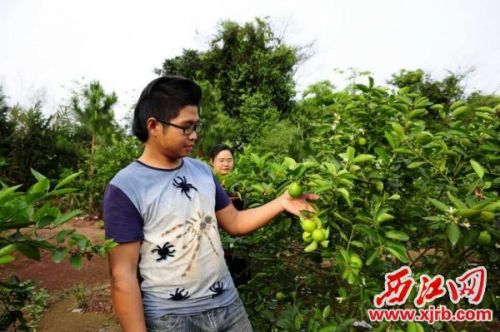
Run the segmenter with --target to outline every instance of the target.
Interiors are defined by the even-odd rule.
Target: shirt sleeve
[[[109,183],[104,194],[103,205],[103,216],[105,228],[105,237],[108,239],[112,239],[116,242],[121,243],[139,241],[143,241],[143,221],[142,217],[137,209],[126,194],[119,188]]]
[[[214,174],[213,177],[216,188],[215,211],[216,211],[220,210],[226,207],[230,204],[231,204],[231,200],[218,181],[215,176]]]

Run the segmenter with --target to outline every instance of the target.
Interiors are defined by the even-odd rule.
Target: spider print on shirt
[[[189,292],[185,289],[176,288],[176,290],[174,294],[171,293],[169,299],[174,301],[178,301],[187,299],[190,297]],[[186,292],[185,293],[185,294],[182,293]]]
[[[161,248],[158,244],[155,249],[151,250],[151,254],[157,252],[160,257],[156,259],[156,261],[167,260],[167,257],[174,257],[175,249],[171,249],[175,247],[169,242],[166,242]]]
[[[212,295],[212,298],[214,298],[221,295],[226,289],[224,289],[224,283],[222,282],[216,282],[208,289],[215,294]]]
[[[192,189],[198,191],[197,188],[187,182],[187,180],[185,176],[177,176],[176,179],[173,180],[173,183],[174,187],[181,189],[181,195],[182,193],[185,194],[191,201],[191,196],[189,195],[189,191]]]
[[[183,250],[187,249],[193,252],[190,258],[187,266],[181,277],[185,277],[191,269],[194,263],[200,248],[202,237],[205,236],[209,242],[214,253],[218,256],[220,256],[210,236],[210,231],[213,230],[217,231],[216,223],[217,221],[209,215],[203,215],[202,212],[198,212],[198,219],[191,218],[183,223],[174,226],[168,230],[161,234],[161,236],[165,236],[179,229],[183,228],[185,230],[176,236],[176,239],[187,238],[187,236],[191,236],[184,244],[182,247]]]

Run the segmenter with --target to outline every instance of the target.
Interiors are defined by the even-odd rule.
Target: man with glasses
[[[209,166],[200,161],[188,157],[197,139],[197,131],[200,127],[199,114],[199,105],[202,93],[200,87],[195,83],[180,76],[166,76],[153,80],[143,91],[135,107],[132,131],[145,144],[143,153],[138,159],[117,173],[107,186],[104,198],[104,216],[106,237],[114,239],[119,245],[112,249],[109,255],[113,304],[123,331],[251,331],[250,323],[224,261],[224,255],[218,232],[219,227],[234,236],[247,234],[265,225],[274,217],[285,210],[297,215],[303,210],[312,211],[312,207],[306,200],[317,199],[315,195],[304,194],[301,198],[291,198],[287,193],[262,206],[242,211],[236,210],[225,192],[215,178]]]

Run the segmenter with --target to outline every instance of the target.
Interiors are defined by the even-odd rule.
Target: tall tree
[[[230,21],[225,21],[220,24],[217,32],[209,42],[209,49],[205,51],[185,49],[182,55],[165,60],[161,68],[156,70],[156,74],[179,74],[199,82],[210,82],[202,85],[218,90],[218,99],[220,111],[233,118],[247,116],[246,112],[252,112],[249,116],[254,117],[259,115],[259,110],[252,108],[256,100],[264,100],[266,104],[265,110],[274,109],[281,118],[286,117],[291,111],[294,105],[295,85],[293,78],[297,66],[305,57],[301,48],[288,45],[281,38],[275,34],[267,21],[258,18],[251,22],[240,24]],[[240,141],[247,144],[255,135],[247,135],[244,133],[253,133],[258,135],[262,124],[258,122],[257,127],[248,128],[248,123],[240,121],[234,131],[228,132],[224,140]],[[202,118],[206,124],[205,128],[221,125],[218,121],[222,117],[218,116],[213,118]],[[260,118],[264,124],[273,119],[266,119],[267,112],[260,112]],[[233,132],[237,133],[237,137],[228,136]]]
[[[0,85],[0,175],[5,178],[4,170],[4,166],[8,164],[10,159],[11,139],[12,135],[14,131],[14,124],[9,117],[10,109],[5,101],[6,97],[3,93],[2,87]]]
[[[93,81],[83,87],[80,93],[75,92],[71,99],[71,108],[77,120],[88,133],[91,138],[90,144],[89,165],[89,179],[91,180],[94,175],[94,157],[96,145],[99,139],[106,140],[110,139],[114,130],[114,114],[112,107],[117,103],[117,97],[115,93],[107,94],[101,85],[98,81]],[[89,206],[92,211],[94,207],[93,196],[92,191],[89,196]]]
[[[42,104],[38,101],[35,105],[28,109],[24,109],[18,105],[13,106],[10,110],[10,116],[15,126],[12,134],[9,154],[10,156],[8,174],[8,178],[18,183],[22,183],[27,186],[33,181],[30,171],[30,167],[51,176],[55,175],[48,170],[56,170],[58,165],[52,165],[52,161],[56,154],[52,143],[53,133],[50,123],[51,119],[44,116],[41,109]]]

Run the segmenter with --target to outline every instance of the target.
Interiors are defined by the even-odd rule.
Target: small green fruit
[[[309,243],[309,242],[313,241],[312,237],[310,232],[303,232],[302,234],[302,238],[305,243]]]
[[[493,212],[489,211],[481,211],[480,215],[479,216],[479,220],[483,222],[492,222],[495,216],[495,214]]]
[[[361,269],[361,268],[363,264],[361,258],[356,254],[351,254],[350,257],[350,261],[349,263],[352,268],[357,270]]]
[[[313,232],[316,228],[316,222],[310,219],[302,219],[301,222],[301,227],[302,227],[304,231],[309,232]]]
[[[315,242],[321,242],[325,240],[325,233],[324,229],[315,229],[312,233],[312,237]]]
[[[491,236],[488,231],[481,231],[476,242],[480,245],[487,245],[491,243]]]
[[[291,197],[296,198],[301,196],[302,194],[302,188],[298,182],[294,182],[288,186],[288,193],[289,193]]]
[[[361,145],[366,145],[367,141],[366,138],[362,137],[358,138],[358,144]]]
[[[282,292],[278,292],[275,294],[275,298],[279,301],[281,301],[285,299],[286,295]]]

